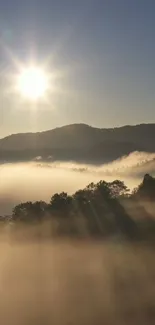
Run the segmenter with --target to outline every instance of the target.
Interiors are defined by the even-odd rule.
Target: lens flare
[[[31,100],[37,100],[45,96],[47,91],[49,87],[49,78],[45,71],[44,71],[37,67],[35,67],[31,66],[33,67],[24,68],[19,74],[17,78],[17,88],[20,94],[24,97]]]

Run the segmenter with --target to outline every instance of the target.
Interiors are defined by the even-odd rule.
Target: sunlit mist
[[[36,157],[34,161],[19,163],[6,163],[0,164],[0,215],[9,214],[11,213],[13,207],[20,202],[29,201],[44,200],[48,202],[53,194],[62,191],[68,192],[68,194],[72,194],[76,191],[83,188],[93,181],[95,183],[101,180],[110,181],[117,179],[124,181],[125,183],[131,190],[140,184],[145,173],[151,173],[153,176],[155,172],[154,160],[155,154],[141,153],[135,152],[128,156],[115,161],[111,163],[99,166],[84,164],[80,164],[73,162],[51,162],[53,161],[44,162],[41,156]]]

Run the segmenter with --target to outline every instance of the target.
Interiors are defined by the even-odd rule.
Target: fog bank
[[[63,162],[46,163],[42,162],[41,158],[37,161],[26,163],[15,163],[13,164],[7,163],[0,165],[0,214],[10,214],[14,205],[21,202],[29,200],[44,200],[48,202],[51,196],[56,192],[66,191],[71,194],[77,190],[83,188],[91,182],[97,182],[102,179],[109,181],[116,179],[123,180],[130,189],[137,186],[141,181],[144,174],[149,172],[153,175],[155,171],[155,154],[150,154],[142,152],[135,152],[126,157],[123,157],[110,163],[99,166],[79,164],[68,162],[69,163]]]

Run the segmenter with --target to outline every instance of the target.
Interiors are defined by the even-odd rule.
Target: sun
[[[19,93],[24,97],[30,100],[38,100],[45,96],[47,91],[49,87],[49,80],[48,76],[45,71],[39,68],[39,67],[32,66],[30,67],[29,67],[22,69],[17,78],[17,88]]]

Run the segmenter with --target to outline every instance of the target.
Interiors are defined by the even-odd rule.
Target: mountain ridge
[[[68,124],[57,127],[54,128],[41,131],[31,132],[24,132],[12,133],[0,138],[0,142],[3,139],[16,135],[31,134],[38,134],[43,133],[50,132],[54,130],[59,130],[67,127],[74,126],[83,126],[94,129],[101,130],[106,130],[104,131],[111,130],[115,130],[127,128],[135,128],[143,126],[154,126],[155,128],[155,123],[147,123],[133,124],[127,124],[120,126],[104,128],[99,127],[90,125],[85,123],[70,123],[72,124]]]
[[[6,136],[0,140],[0,160],[15,161],[32,160],[36,156],[41,156],[46,160],[48,156],[52,156],[54,160],[73,160],[81,162],[94,163],[92,162],[101,163],[116,159],[135,151],[155,152],[155,123],[133,125],[129,125],[113,128],[98,128],[82,123],[74,123],[76,124],[71,124],[45,131],[37,132],[18,133]]]

